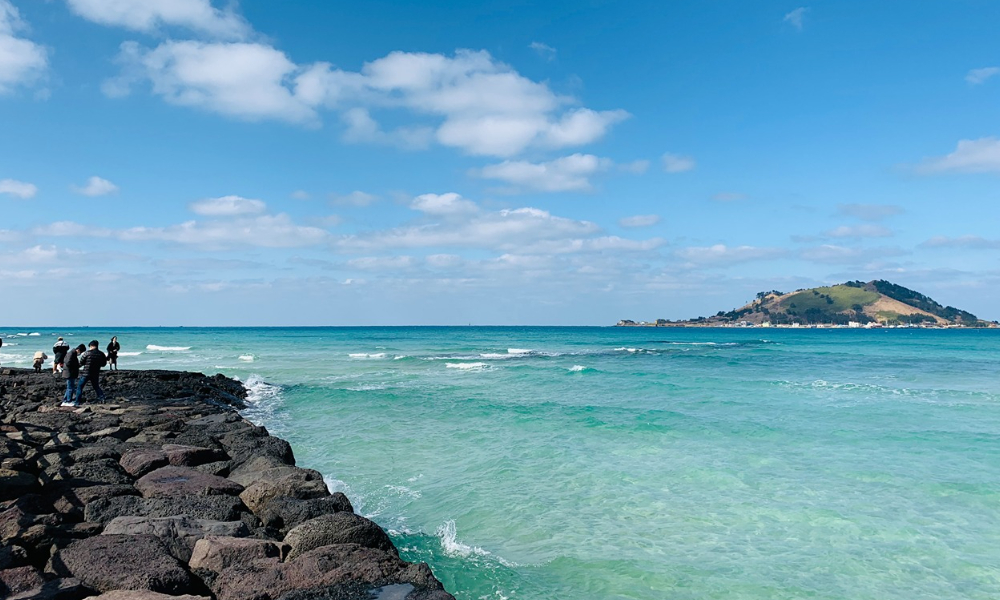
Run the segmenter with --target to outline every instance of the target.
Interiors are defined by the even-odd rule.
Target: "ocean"
[[[299,465],[320,470],[333,490],[345,491],[358,511],[387,529],[406,560],[425,561],[459,600],[835,599],[839,600],[1000,599],[1000,330],[808,330],[492,327],[388,327],[384,328],[301,328],[3,329],[2,366],[28,366],[35,350],[50,350],[57,334],[74,344],[118,335],[122,348],[119,366],[220,372],[243,380],[252,392],[247,416],[292,443]]]

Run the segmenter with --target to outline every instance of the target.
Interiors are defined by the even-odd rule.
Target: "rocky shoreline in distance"
[[[225,377],[173,371],[118,371],[101,373],[107,402],[61,409],[64,381],[48,372],[38,374],[25,369],[3,369],[0,380],[5,392],[0,397],[0,597],[21,600],[162,600],[175,597],[187,600],[454,600],[426,565],[404,562],[387,534],[375,523],[354,513],[350,500],[340,493],[331,494],[318,471],[296,467],[290,444],[239,416],[247,394],[241,383]]]

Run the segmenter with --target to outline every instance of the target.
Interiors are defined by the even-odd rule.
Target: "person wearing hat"
[[[67,342],[65,342],[63,337],[59,337],[53,347],[53,351],[54,355],[53,360],[53,374],[59,373],[64,367],[64,361],[66,356],[69,351],[69,346]]]
[[[62,406],[67,407],[73,407],[78,406],[77,397],[77,382],[80,370],[80,365],[79,356],[85,352],[86,348],[83,344],[81,344],[69,352],[65,359],[62,375],[66,382],[66,389]]]
[[[47,354],[42,351],[38,351],[34,354],[33,361],[33,365],[35,373],[41,373],[41,368],[43,364],[48,358]]]

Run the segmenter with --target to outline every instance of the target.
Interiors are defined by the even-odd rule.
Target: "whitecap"
[[[360,359],[381,359],[386,357],[386,353],[382,352],[383,353],[353,353],[349,354],[349,358]]]
[[[241,355],[237,358],[241,361],[248,362],[254,362],[256,357],[252,354],[243,354],[245,355]]]
[[[568,369],[568,371],[573,372],[581,372],[589,369],[590,368],[582,365],[574,365]]]
[[[117,356],[138,356],[142,354],[142,352],[141,351],[131,352],[127,352],[119,351]]]
[[[41,334],[37,332],[33,332],[28,334],[29,337],[37,337],[41,336]]]
[[[491,367],[486,363],[477,362],[473,363],[446,363],[447,368],[469,371],[480,371],[489,369]]]
[[[528,349],[513,348],[509,348],[507,351],[508,354],[515,355],[523,355],[532,353],[532,350]]]
[[[169,352],[174,351],[178,352],[190,350],[191,347],[171,346],[162,346],[150,344],[146,346],[146,349],[150,351],[154,351]]]
[[[478,546],[470,546],[457,540],[457,528],[455,520],[448,520],[442,526],[437,529],[436,534],[440,540],[442,548],[445,554],[452,556],[456,556],[468,558],[474,556],[491,558],[508,567],[517,567],[516,563],[510,562]]]

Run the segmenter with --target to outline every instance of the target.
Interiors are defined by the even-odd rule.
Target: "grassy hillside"
[[[796,293],[786,297],[780,303],[782,308],[799,313],[812,309],[817,309],[823,312],[830,312],[837,313],[852,310],[872,304],[880,298],[879,293],[844,285],[836,285],[827,287],[821,287]]]

